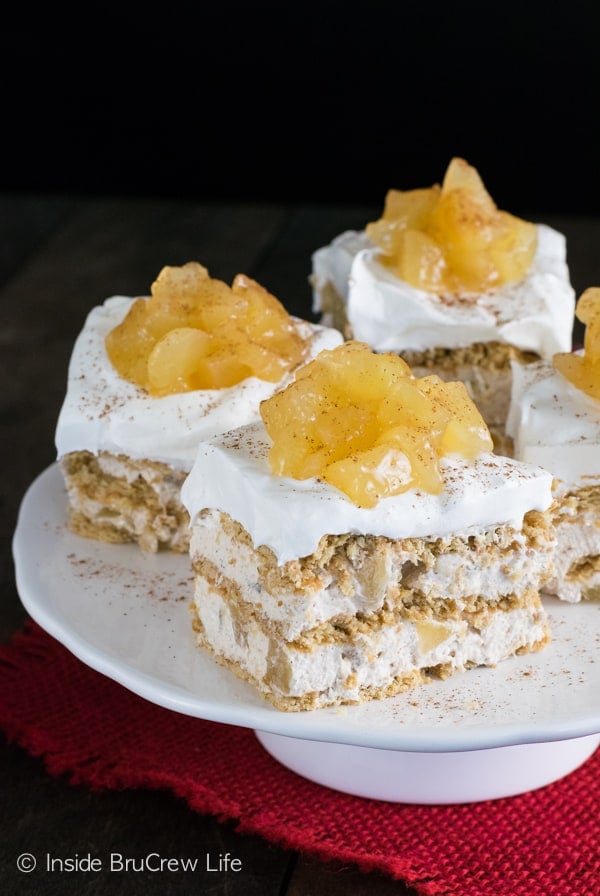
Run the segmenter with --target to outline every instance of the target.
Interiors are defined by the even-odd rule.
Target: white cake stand
[[[33,619],[85,663],[148,700],[179,713],[252,729],[265,750],[287,768],[324,786],[361,797],[417,804],[461,803],[508,797],[543,787],[568,775],[588,759],[600,744],[600,663],[596,661],[600,634],[600,604],[570,605],[554,599],[546,602],[554,639],[541,653],[510,658],[494,668],[475,669],[392,698],[356,706],[287,713],[272,708],[251,687],[220,666],[195,645],[190,621],[191,573],[188,557],[170,554],[146,555],[135,546],[102,544],[73,535],[66,527],[66,498],[59,468],[54,464],[34,480],[23,500],[13,541],[17,585],[22,602]]]

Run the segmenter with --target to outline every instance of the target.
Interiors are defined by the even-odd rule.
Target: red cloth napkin
[[[83,664],[32,621],[6,645],[0,647],[0,724],[8,738],[44,760],[50,774],[66,774],[71,782],[96,788],[167,788],[187,801],[192,810],[237,822],[237,831],[257,834],[272,842],[328,860],[340,860],[366,871],[376,869],[402,880],[424,896],[598,896],[600,888],[600,750],[567,777],[544,788],[512,798],[458,806],[418,806],[394,804],[345,795],[306,780],[279,764],[261,747],[251,730],[195,719],[155,706]],[[235,763],[236,775],[229,773]]]

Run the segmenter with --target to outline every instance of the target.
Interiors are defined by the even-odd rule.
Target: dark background
[[[20,22],[5,23],[0,32],[3,96],[0,189],[254,200],[292,200],[381,203],[388,188],[408,189],[440,181],[451,157],[459,154],[477,167],[498,206],[517,213],[597,214],[600,209],[599,138],[600,35],[594,2],[426,3],[270,2],[222,2],[181,5],[164,3],[155,8],[74,7],[69,19],[59,20],[55,9],[34,13],[24,8]]]

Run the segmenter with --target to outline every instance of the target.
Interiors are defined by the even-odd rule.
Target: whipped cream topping
[[[187,472],[191,468],[199,440],[259,418],[259,403],[293,380],[293,371],[276,384],[252,376],[234,386],[212,390],[200,390],[154,398],[118,374],[109,359],[105,347],[105,335],[123,320],[135,299],[116,295],[91,310],[75,343],[69,365],[67,389],[56,427],[55,440],[58,460],[69,452],[87,450],[97,455],[101,451],[164,462]],[[313,359],[320,350],[337,346],[343,339],[338,331],[292,317],[293,324],[308,346],[306,362]]]
[[[321,293],[327,283],[332,283],[341,299],[347,303],[350,274],[355,256],[362,250],[373,249],[373,244],[364,231],[357,231],[349,230],[335,237],[330,244],[315,251],[312,256],[313,310],[317,313],[322,312],[321,301]]]
[[[446,488],[439,496],[415,490],[380,500],[374,508],[360,508],[340,491],[319,479],[298,480],[272,475],[268,459],[270,440],[262,422],[238,428],[199,445],[196,461],[182,488],[181,497],[193,524],[202,510],[208,508],[219,509],[241,523],[251,536],[255,546],[266,545],[272,549],[280,564],[313,553],[323,535],[348,533],[386,536],[391,538],[418,537],[432,538],[474,532],[486,527],[509,524],[519,528],[525,513],[531,509],[544,510],[550,505],[552,476],[544,470],[493,454],[483,454],[474,462],[450,455],[440,462]]]
[[[575,307],[575,292],[569,281],[565,236],[547,225],[537,224],[538,246],[529,273],[519,281],[479,294],[441,296],[417,289],[398,279],[393,272],[378,261],[380,250],[371,245],[365,235],[355,231],[347,232],[313,255],[313,303],[316,311],[320,304],[319,294],[327,280],[333,284],[346,304],[346,314],[355,339],[367,342],[377,351],[425,350],[432,347],[459,348],[477,342],[501,341],[549,359],[555,351],[570,351]]]
[[[514,456],[524,461],[542,466],[565,484],[580,486],[590,484],[590,478],[600,477],[600,402],[579,389],[554,368],[551,363],[541,361],[528,365],[512,364],[513,381],[510,406],[507,421],[507,433],[514,439]]]

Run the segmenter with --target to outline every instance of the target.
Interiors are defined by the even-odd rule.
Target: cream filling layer
[[[522,534],[516,531],[505,538],[511,549],[494,549],[499,537],[494,531],[482,533],[479,549],[452,550],[449,545],[438,545],[431,561],[426,564],[414,546],[388,542],[379,550],[359,556],[354,551],[354,566],[330,564],[316,571],[302,590],[289,587],[285,592],[271,582],[267,588],[261,558],[251,545],[235,539],[222,529],[219,512],[209,511],[202,514],[192,529],[190,552],[193,565],[206,560],[234,584],[255,615],[265,620],[265,624],[276,631],[283,640],[290,641],[325,622],[342,617],[347,618],[375,613],[386,605],[392,608],[397,602],[400,588],[425,597],[429,601],[455,601],[460,608],[469,597],[483,595],[490,604],[506,595],[538,588],[549,566],[551,549],[532,551]]]
[[[271,638],[268,631],[254,619],[241,627],[227,601],[199,581],[195,601],[208,645],[215,654],[232,662],[249,675],[265,690],[287,697],[301,696],[313,692],[321,694],[316,705],[326,705],[333,702],[358,700],[363,688],[384,688],[397,677],[442,664],[457,672],[473,665],[495,665],[522,648],[532,648],[547,637],[547,626],[543,610],[518,609],[493,613],[483,628],[473,628],[464,620],[445,620],[439,623],[400,622],[357,635],[351,643],[327,643],[317,645],[309,652]]]

